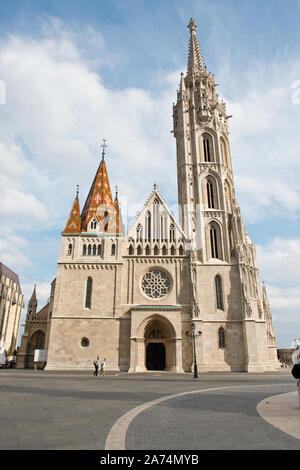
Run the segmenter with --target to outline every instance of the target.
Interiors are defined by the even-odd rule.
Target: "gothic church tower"
[[[244,226],[235,194],[230,148],[228,137],[228,117],[225,103],[219,99],[214,75],[207,71],[196,33],[196,24],[192,18],[189,23],[190,37],[187,73],[181,75],[180,87],[177,93],[177,102],[173,107],[174,135],[177,147],[177,162],[178,194],[181,226],[190,242],[186,248],[190,251],[191,265],[191,280],[193,287],[193,300],[192,313],[193,319],[203,332],[203,337],[198,342],[200,370],[226,370],[227,365],[230,370],[262,371],[277,365],[276,345],[270,317],[266,320],[262,303],[259,275],[256,258],[255,246],[251,241]],[[215,350],[216,338],[220,338],[218,346]]]

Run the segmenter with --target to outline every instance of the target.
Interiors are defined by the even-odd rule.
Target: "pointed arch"
[[[86,288],[85,305],[86,308],[91,308],[92,293],[92,289],[93,281],[91,277],[88,277],[87,279]]]
[[[92,252],[95,257],[97,250],[97,248],[95,244],[94,243],[93,248],[93,252]]]
[[[225,349],[226,344],[225,339],[225,329],[222,327],[220,327],[218,331],[218,344],[220,349]]]
[[[163,256],[167,255],[167,249],[166,245],[163,245],[162,250],[162,255],[165,255]]]
[[[218,310],[224,310],[223,293],[223,284],[221,276],[219,274],[215,276],[215,289],[216,301],[216,305]]]
[[[145,216],[145,239],[146,241],[150,241],[151,239],[151,214],[148,210]]]
[[[133,245],[130,245],[129,248],[128,253],[129,255],[133,255],[134,254],[134,250]]]
[[[167,215],[166,211],[163,211],[161,215],[160,222],[161,220],[161,240],[163,241],[167,241]]]
[[[205,178],[206,193],[207,207],[210,208],[217,209],[219,208],[218,199],[217,183],[215,178],[213,176],[209,175]]]
[[[219,225],[219,224],[214,221],[209,223],[208,227],[209,233],[209,250],[210,258],[213,258],[222,260],[223,258],[222,242],[221,229]]]
[[[151,251],[150,248],[150,246],[148,245],[146,245],[145,254],[149,256]]]
[[[157,255],[155,256],[159,255],[159,250],[158,245],[155,245],[154,248],[154,255]]]
[[[85,243],[83,246],[83,250],[82,255],[85,256],[87,252],[87,246]]]
[[[114,242],[111,247],[111,254],[113,257],[116,253],[116,246]]]
[[[201,147],[202,161],[205,162],[214,162],[215,160],[213,140],[213,138],[211,134],[207,132],[204,132],[201,137]]]
[[[137,247],[137,255],[142,255],[142,246],[139,244]]]
[[[101,244],[98,245],[97,254],[99,256],[101,256],[102,246]]]
[[[91,255],[92,251],[92,247],[89,243],[88,248],[88,255]]]

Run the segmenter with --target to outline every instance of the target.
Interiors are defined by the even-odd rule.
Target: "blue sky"
[[[0,259],[20,275],[26,302],[36,282],[41,307],[47,299],[50,283],[55,276],[60,246],[60,232],[64,227],[76,190],[76,184],[80,184],[80,202],[82,207],[99,161],[99,146],[102,138],[108,139],[107,164],[112,188],[118,184],[120,196],[127,197],[131,218],[151,192],[154,180],[170,207],[177,203],[175,140],[170,132],[172,128],[172,103],[175,99],[181,71],[186,71],[188,43],[187,21],[193,16],[198,26],[197,33],[208,70],[215,73],[221,97],[226,101],[228,114],[234,115],[230,122],[230,137],[236,189],[244,220],[251,239],[256,243],[261,277],[265,281],[270,298],[278,347],[290,347],[294,335],[300,338],[300,248],[299,225],[300,197],[300,142],[299,137],[300,103],[293,101],[294,85],[300,78],[300,1],[255,0],[247,1],[214,0],[180,1],[160,0],[84,1],[5,1],[0,0],[0,79],[6,84],[6,104],[0,104],[0,158],[1,162],[0,189]]]

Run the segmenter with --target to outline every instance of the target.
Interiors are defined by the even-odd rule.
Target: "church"
[[[35,290],[29,303],[25,327],[20,350],[18,367],[32,367],[34,348],[48,349],[46,371],[78,371],[92,369],[95,357],[106,358],[107,370],[116,371],[141,372],[161,370],[179,373],[190,372],[197,361],[199,372],[222,371],[262,372],[278,369],[277,349],[270,308],[265,286],[261,285],[255,248],[246,231],[236,197],[228,132],[228,117],[225,103],[219,99],[214,75],[207,71],[196,33],[196,24],[192,18],[188,26],[190,34],[187,73],[181,74],[176,103],[173,107],[173,134],[176,140],[178,199],[180,211],[178,222],[164,201],[162,192],[156,184],[133,224],[125,234],[117,195],[112,196],[105,158],[105,143],[101,159],[82,211],[77,193],[68,219],[62,234],[61,249],[56,278],[52,283],[50,300],[42,310],[38,313]]]

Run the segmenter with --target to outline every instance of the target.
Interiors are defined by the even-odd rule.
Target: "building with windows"
[[[4,349],[6,353],[12,353],[16,350],[19,333],[21,316],[23,305],[23,296],[18,275],[2,263],[0,261],[0,351],[1,353]]]
[[[93,359],[98,356],[107,358],[107,370],[137,372],[152,370],[166,370],[180,373],[191,370],[194,361],[191,337],[187,334],[193,322],[197,332],[203,332],[196,340],[196,354],[199,371],[238,371],[261,372],[278,368],[277,349],[270,308],[265,288],[261,289],[255,246],[247,234],[236,197],[228,135],[228,117],[225,103],[218,98],[214,75],[207,72],[196,34],[196,24],[192,19],[188,26],[190,33],[188,64],[186,76],[182,73],[176,103],[173,107],[173,132],[176,139],[179,221],[175,220],[156,185],[138,216],[128,231],[124,233],[117,194],[113,200],[106,166],[104,146],[101,160],[82,211],[77,193],[65,228],[63,232],[52,306],[48,308],[47,332],[44,339],[48,352],[47,370],[84,370],[93,368]]]

